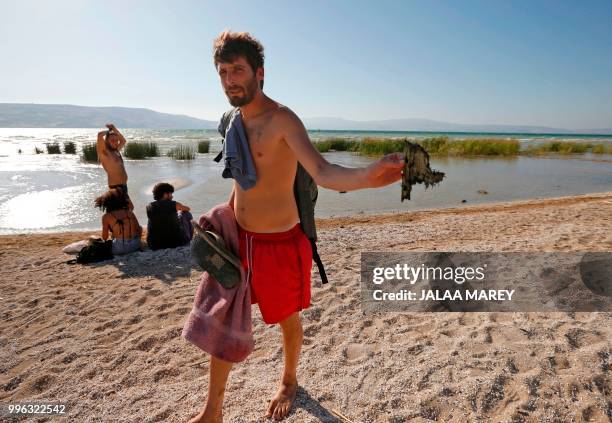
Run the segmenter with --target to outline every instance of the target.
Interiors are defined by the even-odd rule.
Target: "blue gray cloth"
[[[112,238],[112,255],[121,255],[130,253],[141,249],[141,242],[140,235],[132,239],[128,239]]]
[[[193,226],[191,222],[193,218],[192,214],[187,211],[178,211],[177,215],[179,224],[185,243],[191,241],[193,234]]]
[[[222,178],[234,178],[243,190],[247,190],[255,186],[257,178],[256,171],[250,150],[249,144],[243,124],[240,109],[233,116],[226,130],[223,150],[225,167],[222,173]]]

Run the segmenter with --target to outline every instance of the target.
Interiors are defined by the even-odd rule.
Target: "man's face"
[[[260,82],[263,78],[263,68],[258,68],[257,73],[254,73],[251,67],[244,57],[240,56],[230,63],[218,63],[217,70],[221,80],[222,86],[231,105],[235,107],[241,107],[251,102],[260,86]]]
[[[119,145],[119,137],[115,134],[111,134],[106,137],[106,142],[108,147],[113,150],[117,150]]]

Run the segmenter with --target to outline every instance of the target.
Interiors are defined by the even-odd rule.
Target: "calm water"
[[[400,183],[378,189],[368,189],[341,194],[320,187],[317,217],[363,213],[367,214],[455,206],[461,206],[464,199],[469,204],[612,191],[612,156],[584,154],[562,158],[540,158],[518,157],[508,159],[458,158],[432,159],[432,167],[446,172],[447,178],[438,187],[426,189],[415,185],[411,201],[400,202]],[[75,141],[79,150],[83,143],[94,142],[97,131],[93,129],[0,129],[0,234],[14,233],[98,229],[102,213],[92,206],[93,199],[106,189],[106,175],[99,165],[82,163],[78,156],[34,154],[35,147],[44,149],[45,142]],[[178,161],[163,157],[146,160],[125,160],[130,192],[141,225],[146,226],[145,205],[152,200],[151,188],[158,181],[171,181],[176,185],[175,199],[189,205],[195,217],[229,197],[232,181],[221,178],[222,165],[211,160],[221,148],[220,138],[214,130],[149,130],[129,129],[124,131],[128,140],[153,141],[159,143],[162,153],[174,145],[210,140],[212,153],[200,154],[192,161]],[[315,131],[310,134],[313,140],[336,136],[359,138],[366,136],[413,137],[432,136],[428,133]],[[612,142],[612,136],[573,136],[516,134],[523,144],[552,139]],[[331,162],[353,167],[368,165],[373,159],[344,152],[330,152],[323,155]],[[488,134],[468,134],[472,136],[492,136]],[[477,190],[487,190],[487,195],[479,194]],[[453,136],[468,136],[461,134],[446,134]],[[509,135],[499,134],[502,139]]]

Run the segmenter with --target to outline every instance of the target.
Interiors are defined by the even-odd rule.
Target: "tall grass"
[[[351,139],[339,138],[330,138],[325,140],[314,142],[315,146],[320,152],[337,151],[359,151],[359,142],[355,140]]]
[[[518,154],[520,147],[518,140],[510,139],[506,140],[500,139],[475,139],[451,140],[447,137],[442,136],[422,139],[415,141],[424,147],[430,155],[448,156],[500,155],[505,156]],[[313,143],[320,152],[337,151],[355,151],[361,154],[375,156],[404,151],[404,139],[371,138],[367,137],[360,141],[339,138],[323,140]]]
[[[417,141],[427,150],[430,155],[449,156],[478,156],[482,155],[499,156],[507,156],[519,154],[520,149],[520,144],[518,140],[512,139],[494,139],[480,138],[451,140],[447,137],[443,136],[441,137],[432,137]]]
[[[317,141],[313,143],[314,146],[320,153],[329,152],[331,145],[332,144],[328,142],[324,140],[325,141]]]
[[[38,148],[39,147],[35,147],[35,152],[36,154],[40,154],[43,153],[43,150]]]
[[[522,150],[520,142],[516,139],[482,138],[450,139],[446,135],[415,140],[424,147],[431,156],[507,156],[556,153],[561,154],[581,154],[587,152],[590,148],[593,154],[612,154],[612,144],[562,141],[555,141],[531,145]],[[374,138],[366,137],[360,141],[352,139],[338,138],[326,139],[312,143],[320,152],[339,151],[353,151],[366,155],[377,156],[397,152],[402,152],[404,147],[404,139],[382,138]]]
[[[47,154],[61,154],[60,145],[57,143],[46,143],[46,148]]]
[[[160,155],[159,149],[157,144],[152,142],[147,142],[149,143],[144,143],[146,157],[159,157]]]
[[[204,154],[209,152],[210,145],[210,141],[199,141],[198,144],[197,149],[198,153]]]
[[[74,142],[70,141],[68,142],[64,142],[63,145],[64,150],[64,154],[76,154],[76,145]]]
[[[178,145],[169,150],[167,154],[170,157],[177,160],[191,160],[195,159],[196,153],[196,148],[192,145]]]
[[[517,155],[520,150],[520,144],[518,140],[512,139],[464,139],[450,142],[448,154],[455,156],[466,156],[483,155],[504,156]]]
[[[131,159],[143,159],[149,157],[155,157],[159,156],[159,150],[157,144],[152,142],[130,142],[125,145],[124,154],[127,157]]]
[[[367,155],[383,155],[391,153],[403,151],[404,147],[404,139],[381,139],[366,137],[361,142],[359,145],[359,153]]]
[[[593,144],[591,152],[594,154],[612,154],[612,144],[606,144],[600,143],[598,144]]]
[[[81,159],[86,162],[98,162],[98,157],[97,152],[96,143],[91,143],[83,145]]]
[[[421,144],[430,155],[447,155],[449,151],[449,138],[445,136],[441,136],[437,137],[432,137],[417,141],[420,145]]]
[[[552,142],[541,143],[528,146],[524,152],[529,155],[534,155],[550,153],[569,154],[581,154],[586,152],[593,144],[579,142],[559,141],[554,141]]]

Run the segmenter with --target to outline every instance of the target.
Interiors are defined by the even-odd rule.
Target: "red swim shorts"
[[[304,233],[299,222],[294,227],[287,231],[274,233],[256,233],[245,230],[238,225],[239,247],[241,262],[247,273],[247,279],[251,284],[251,304],[258,303],[265,324],[273,324],[281,322],[295,312],[309,307],[311,296],[310,288],[311,284],[312,252],[310,242]]]

